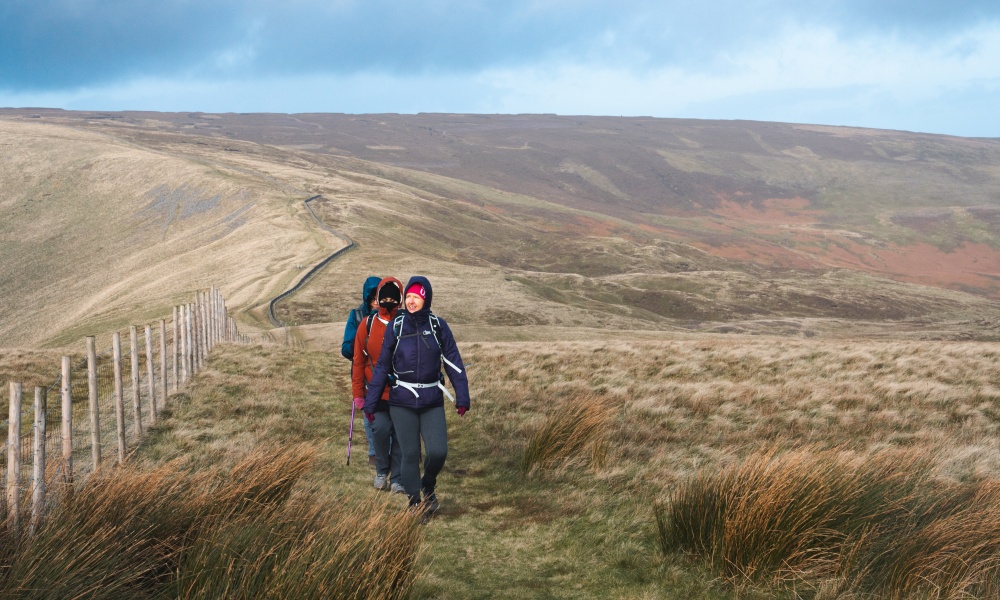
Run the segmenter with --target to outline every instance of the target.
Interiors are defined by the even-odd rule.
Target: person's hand
[[[460,406],[456,408],[459,415],[460,416],[464,416],[468,409],[468,407]]]
[[[375,417],[374,413],[365,413],[365,416],[369,423],[373,423],[375,419]]]
[[[354,407],[357,409],[363,409],[365,401],[365,397],[356,397],[353,399]]]

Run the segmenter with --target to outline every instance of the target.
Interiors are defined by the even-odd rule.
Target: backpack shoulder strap
[[[366,333],[370,338],[371,331],[373,324],[374,319],[377,314],[373,313],[366,318]]]
[[[438,317],[430,312],[429,319],[431,326],[432,332],[438,344],[439,348],[442,347],[439,333],[441,329],[440,322]]]
[[[394,320],[392,326],[393,333],[396,338],[396,342],[393,351],[393,356],[394,356],[398,347],[402,330],[405,313],[397,316]]]

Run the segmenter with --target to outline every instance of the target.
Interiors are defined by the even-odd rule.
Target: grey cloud
[[[52,1],[4,0],[0,7],[0,89],[61,89],[133,78],[137,76],[235,78],[280,74],[387,72],[471,72],[491,67],[519,66],[547,59],[572,59],[587,63],[628,64],[631,68],[706,64],[721,52],[770,38],[786,24],[824,24],[848,36],[886,31],[925,36],[962,27],[979,20],[1000,18],[1000,3],[980,1],[953,3],[925,0],[830,0],[814,3],[785,0],[749,2],[718,0],[708,8],[702,3],[641,0],[613,3],[596,0],[512,0],[503,3],[480,0],[366,0],[276,2],[265,0],[59,0]]]

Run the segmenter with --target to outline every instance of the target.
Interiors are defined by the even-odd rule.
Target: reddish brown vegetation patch
[[[777,224],[805,224],[819,221],[824,212],[809,209],[809,201],[803,198],[772,198],[750,204],[736,202],[729,200],[724,200],[711,212],[721,217],[745,222]]]

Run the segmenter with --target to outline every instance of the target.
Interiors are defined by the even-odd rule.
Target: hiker
[[[447,457],[447,433],[444,406],[444,393],[451,397],[444,386],[443,368],[448,375],[457,394],[456,410],[461,417],[469,410],[470,402],[467,378],[462,360],[447,322],[431,313],[432,289],[429,281],[420,275],[410,279],[405,288],[404,310],[385,331],[383,346],[367,391],[364,408],[366,420],[373,421],[378,401],[387,385],[391,385],[388,400],[389,412],[402,454],[402,483],[412,508],[429,516],[440,507],[435,493],[436,481]],[[421,439],[426,454],[422,478],[420,473]]]
[[[375,296],[381,278],[374,276],[369,276],[363,284],[361,304],[350,311],[346,322],[341,350],[342,355],[349,360],[354,360],[354,345],[359,325],[367,316],[378,311]],[[363,420],[365,435],[368,442],[368,464],[376,466],[374,439],[371,423],[367,420]],[[355,409],[363,408],[355,402]]]
[[[396,278],[388,277],[381,280],[375,294],[377,311],[367,317],[358,328],[354,346],[354,355],[352,369],[352,389],[356,408],[363,408],[367,388],[380,355],[386,328],[394,319],[402,300],[402,283]],[[385,389],[373,412],[375,417],[370,423],[373,433],[376,464],[375,489],[385,489],[388,477],[391,492],[404,494],[404,488],[400,482],[401,452],[394,432],[388,404],[389,390]]]

